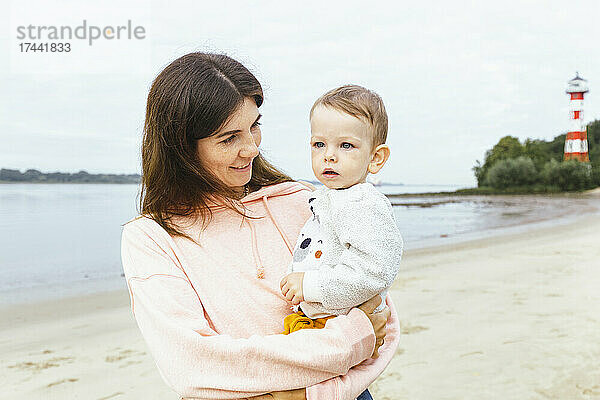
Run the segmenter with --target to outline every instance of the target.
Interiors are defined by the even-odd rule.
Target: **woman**
[[[184,398],[236,399],[253,397],[283,399],[371,399],[366,388],[387,366],[398,344],[398,321],[390,297],[382,313],[370,314],[380,302],[374,298],[348,314],[331,319],[323,329],[303,330],[290,335],[281,335],[283,318],[290,313],[290,305],[280,293],[279,283],[286,271],[297,235],[309,215],[307,186],[296,182],[268,163],[259,152],[261,137],[258,107],[263,103],[262,88],[254,76],[238,62],[224,55],[191,53],[174,61],[161,72],[152,84],[148,97],[142,152],[142,192],[140,200],[141,216],[125,224],[122,239],[122,260],[136,320],[166,383]]]

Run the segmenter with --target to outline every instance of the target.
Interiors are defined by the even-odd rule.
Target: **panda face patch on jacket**
[[[308,257],[314,258],[316,260],[320,259],[323,253],[322,250],[322,245],[323,243],[321,239],[315,240],[310,237],[306,237],[306,235],[302,234],[298,241],[293,253],[293,262],[302,262]]]
[[[323,236],[321,230],[321,223],[319,217],[319,208],[315,196],[308,199],[309,207],[312,213],[312,219],[310,217],[302,229],[294,247],[291,268],[291,272],[300,272],[319,268],[319,264],[323,262],[324,255]]]

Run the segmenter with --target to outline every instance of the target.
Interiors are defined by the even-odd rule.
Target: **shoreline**
[[[88,296],[94,296],[109,293],[116,293],[127,290],[122,276],[109,276],[88,280],[87,278],[60,284],[56,283],[26,287],[5,289],[0,291],[0,311],[5,308],[16,306],[50,302],[57,300],[65,300]],[[425,238],[409,243],[405,243],[405,251],[409,252],[434,250],[439,247],[444,249],[457,248],[462,244],[485,242],[500,237],[512,237],[532,231],[547,229],[559,228],[573,223],[571,216],[567,212],[542,218],[536,218],[529,220],[523,220],[505,225],[488,227],[484,229]],[[594,209],[588,209],[581,214],[580,219],[600,214],[600,204]],[[497,201],[503,201],[503,196],[498,196]],[[600,188],[597,192],[600,198]],[[597,196],[588,196],[593,199]]]
[[[21,319],[27,322],[32,319],[43,321],[53,318],[52,310],[60,310],[60,316],[72,317],[83,313],[89,303],[100,305],[94,309],[101,310],[117,307],[129,307],[129,296],[126,288],[118,289],[101,290],[86,294],[77,293],[73,295],[67,295],[59,297],[39,299],[14,303],[0,303],[0,314],[6,315],[6,311],[16,308],[22,309],[21,317],[26,314],[27,318],[6,318],[0,319],[0,329],[17,325]],[[584,220],[591,219],[600,223],[600,215],[596,213],[591,213],[587,216],[583,216],[576,221],[567,222],[563,217],[559,222],[545,220],[532,222],[524,224],[481,231],[472,232],[473,236],[484,233],[484,237],[476,238],[467,238],[440,244],[434,244],[429,246],[417,247],[406,250],[402,263],[406,265],[406,257],[419,257],[436,255],[453,251],[462,251],[474,247],[487,247],[495,244],[499,241],[512,241],[519,242],[530,237],[534,233],[538,235],[546,235],[554,233],[558,229],[566,231],[580,226]],[[510,232],[511,228],[518,228],[517,232]],[[419,267],[417,268],[429,268],[433,265]],[[407,266],[403,266],[400,271],[405,271]],[[37,289],[37,288],[23,288],[22,290]],[[88,301],[81,302],[84,298]],[[411,266],[408,270],[415,268]],[[11,289],[15,291],[22,289]]]
[[[600,279],[600,216],[593,214],[564,225],[529,229],[525,231],[406,251],[400,273],[390,291],[399,313],[403,334],[396,356],[386,370],[369,388],[376,399],[496,399],[510,398],[589,399],[600,395],[600,368],[596,361],[600,354],[600,295],[596,294]],[[126,290],[112,291],[25,304],[0,306],[3,317],[0,323],[0,372],[6,379],[0,398],[61,399],[79,397],[93,399],[179,399],[162,381],[129,309],[129,296]]]

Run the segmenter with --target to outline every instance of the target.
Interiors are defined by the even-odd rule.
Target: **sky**
[[[315,1],[293,2],[269,1],[102,1],[2,1],[0,40],[0,167],[23,170],[33,168],[46,172],[139,173],[141,140],[147,94],[153,79],[169,62],[191,51],[224,52],[246,65],[264,86],[262,151],[269,160],[296,179],[311,179],[308,113],[315,99],[327,90],[348,83],[360,84],[380,94],[388,110],[390,158],[377,177],[389,183],[476,185],[471,167],[503,136],[548,139],[567,131],[569,124],[566,84],[578,71],[591,88],[585,99],[584,121],[600,120],[600,54],[598,50],[600,1],[381,1],[370,5],[363,1]],[[144,29],[144,39],[94,40],[72,39],[70,53],[20,52],[22,43],[62,41],[18,39],[18,26],[81,26],[85,19],[87,26],[107,27],[131,23]]]

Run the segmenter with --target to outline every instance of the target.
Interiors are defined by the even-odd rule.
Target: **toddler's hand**
[[[286,298],[289,301],[294,305],[300,304],[300,302],[304,301],[303,292],[303,282],[304,272],[293,272],[284,277],[281,281],[280,286],[282,293]]]

